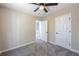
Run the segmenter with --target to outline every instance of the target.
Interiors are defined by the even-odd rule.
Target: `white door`
[[[68,49],[70,48],[71,40],[71,18],[70,20],[71,15],[69,14],[65,15],[64,15],[56,18],[55,21],[55,32],[56,36],[55,34],[56,38],[56,44]]]
[[[46,20],[42,21],[41,22],[41,39],[46,42],[47,42],[47,25],[48,21]]]

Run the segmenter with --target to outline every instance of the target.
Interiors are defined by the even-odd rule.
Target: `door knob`
[[[59,34],[57,31],[56,34]]]
[[[47,31],[46,33],[48,33]]]

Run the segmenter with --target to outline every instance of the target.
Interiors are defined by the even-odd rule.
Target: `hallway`
[[[26,46],[12,50],[12,51],[5,52],[1,54],[0,55],[1,56],[79,56],[79,54],[72,52],[66,49],[52,44],[43,42],[44,41],[36,41],[36,42],[27,46]]]

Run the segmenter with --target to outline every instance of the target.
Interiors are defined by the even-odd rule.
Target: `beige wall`
[[[0,51],[12,48],[20,45],[29,43],[35,40],[35,22],[36,18],[32,16],[22,13],[12,10],[8,9],[9,8],[0,7]]]
[[[53,21],[55,21],[53,16],[50,16],[44,19],[48,20],[48,27],[47,32],[48,30],[48,36],[47,34],[48,38],[48,41],[53,42],[55,41],[55,33],[54,35],[55,31],[55,27],[54,29],[55,25],[55,22]]]
[[[72,15],[72,48],[78,50],[79,52],[79,5],[74,7],[73,6]]]
[[[59,16],[64,14],[71,13],[71,17],[72,21],[71,20],[72,24],[71,22],[72,30],[72,36],[71,45],[72,49],[77,50],[79,51],[79,46],[78,48],[79,42],[79,5],[73,5],[75,6],[65,8],[60,10],[56,12],[50,16],[46,17],[46,20],[47,18],[49,22],[48,27],[48,32],[49,36],[48,34],[48,40],[55,43],[55,17]]]

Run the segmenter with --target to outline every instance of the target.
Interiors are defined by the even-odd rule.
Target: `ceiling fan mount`
[[[32,3],[30,4],[37,5],[39,6],[33,11],[35,12],[39,9],[41,9],[45,11],[47,14],[48,11],[46,7],[49,6],[57,6],[59,4],[57,3]]]

